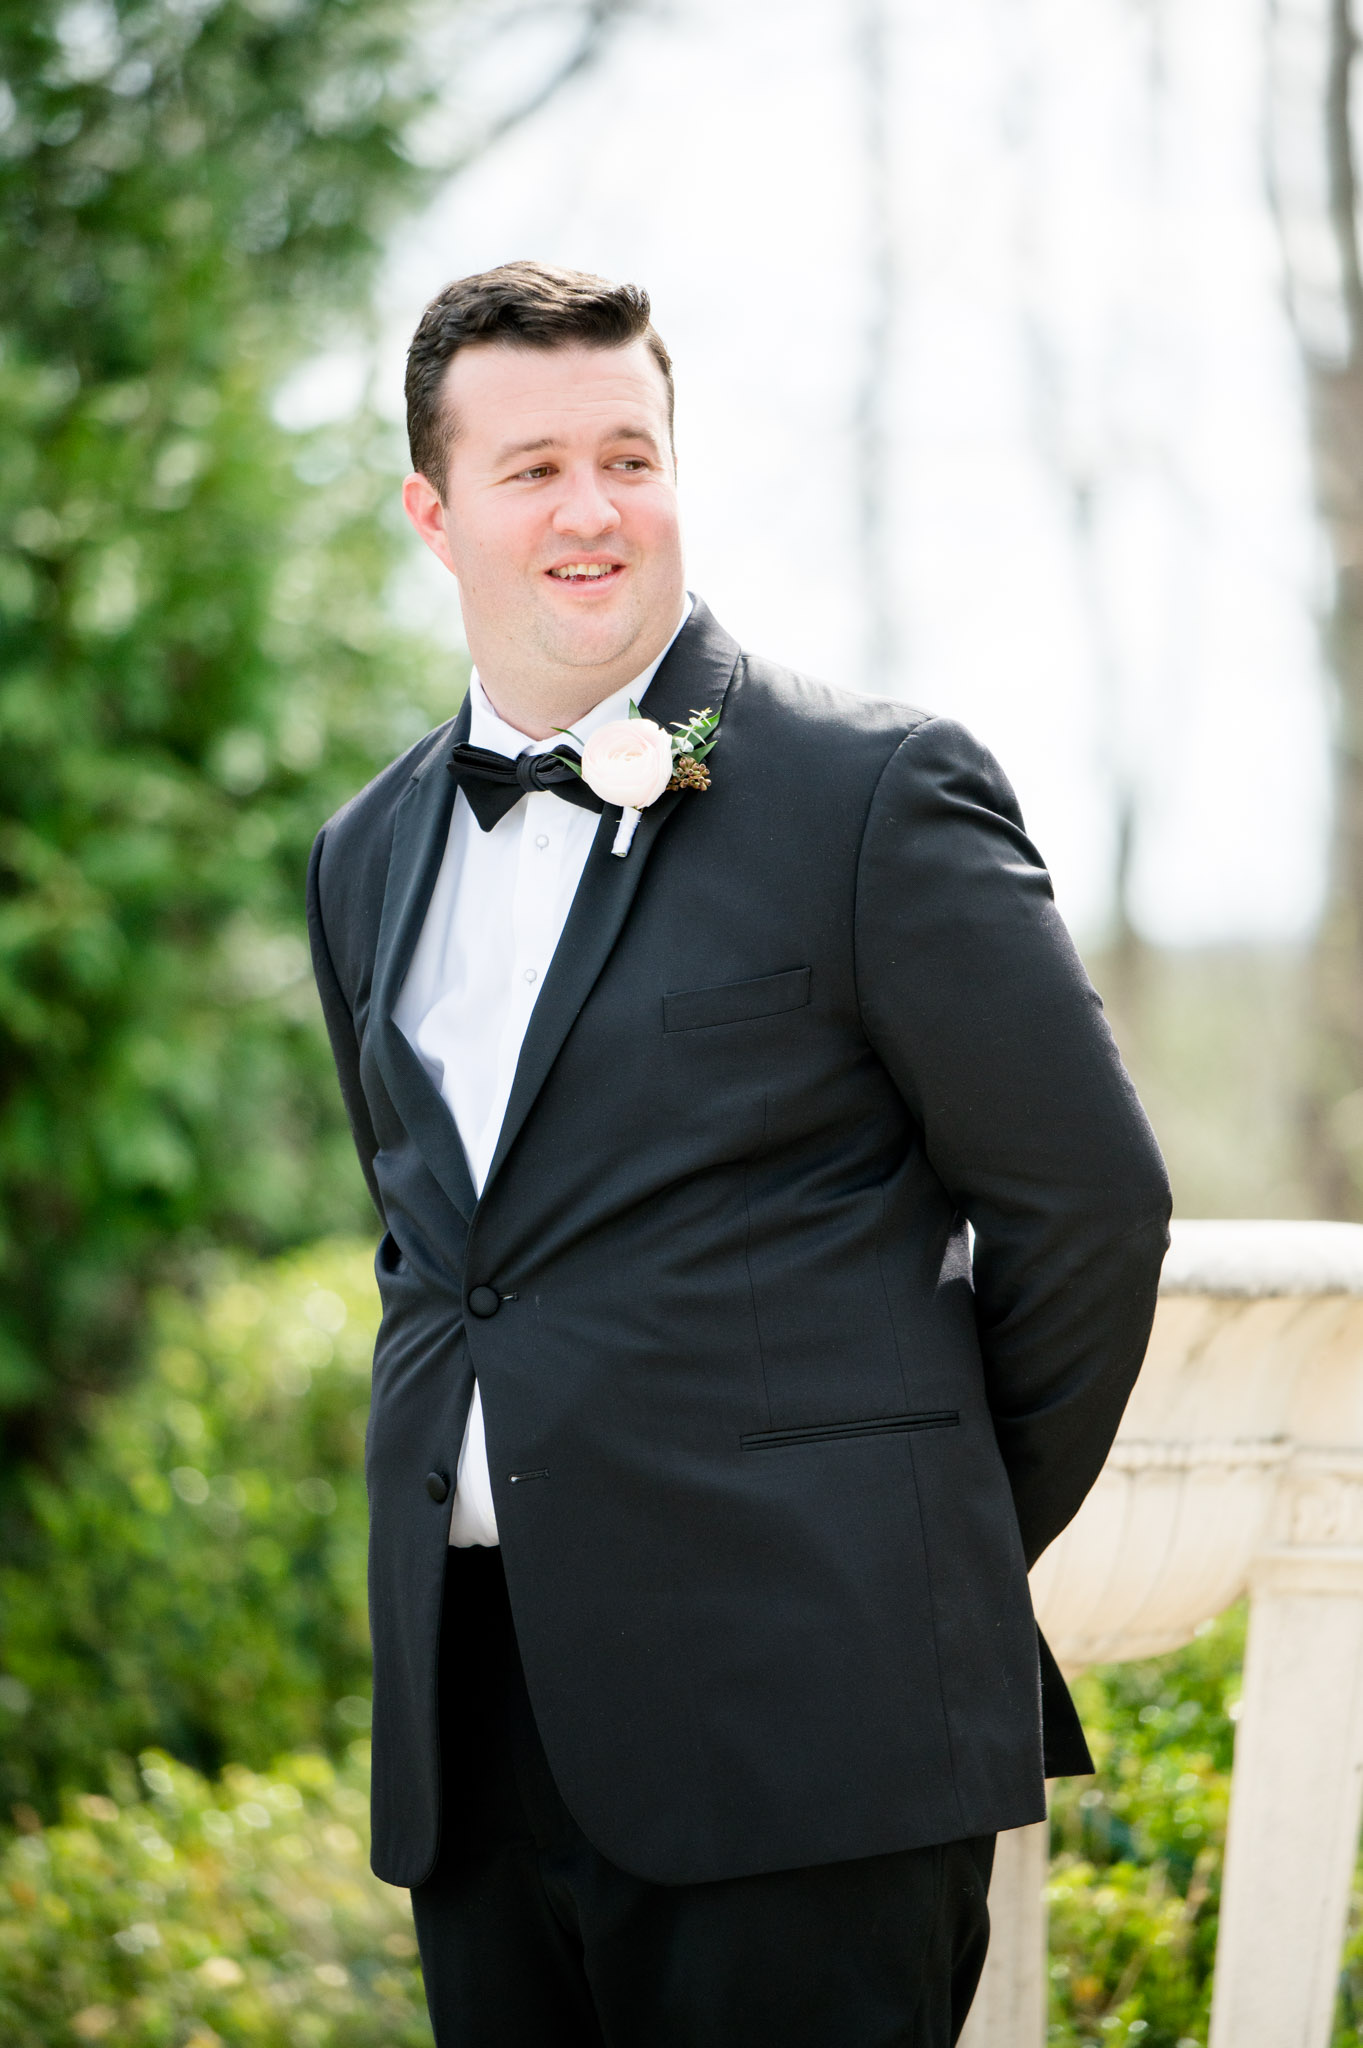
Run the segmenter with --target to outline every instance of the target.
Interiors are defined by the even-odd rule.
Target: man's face
[[[420,533],[458,578],[469,650],[489,685],[502,678],[585,694],[584,709],[646,667],[673,633],[683,597],[682,552],[664,380],[643,340],[621,348],[562,347],[544,351],[489,343],[460,350],[447,369],[443,398],[454,424],[443,506],[422,478],[408,479],[407,508]]]

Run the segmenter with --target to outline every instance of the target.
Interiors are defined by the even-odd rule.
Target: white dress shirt
[[[599,822],[597,813],[566,801],[550,791],[534,791],[517,802],[490,831],[483,832],[462,790],[455,797],[445,853],[393,1018],[444,1098],[457,1126],[476,1193],[480,1194],[494,1153],[529,1020],[568,915]],[[448,1542],[458,1547],[499,1543],[487,1462],[481,1395],[476,1383],[458,1462]],[[470,683],[470,743],[511,757],[552,750],[561,739],[531,740],[497,716],[474,670]],[[576,721],[571,731],[582,741],[607,722],[628,717],[630,700],[638,704],[668,648],[648,669]],[[688,596],[677,632],[692,609]]]

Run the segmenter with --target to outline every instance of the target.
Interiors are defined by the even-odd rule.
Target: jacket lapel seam
[[[477,1201],[462,1141],[453,1115],[396,1021],[394,1011],[429,909],[447,845],[455,791],[425,784],[425,777],[467,726],[469,714],[467,697],[455,719],[436,732],[396,805],[384,899],[376,948],[370,1024],[375,1031],[377,1061],[400,1121],[450,1202],[467,1222]],[[412,814],[430,805],[431,815],[418,820]]]

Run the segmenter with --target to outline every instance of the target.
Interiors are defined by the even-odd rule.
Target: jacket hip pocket
[[[960,1419],[959,1410],[942,1410],[769,1430],[740,1435],[740,1446],[744,1451],[788,1447],[810,1443],[903,1433],[958,1426]]]

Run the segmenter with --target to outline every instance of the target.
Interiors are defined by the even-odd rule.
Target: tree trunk
[[[1312,1022],[1299,1099],[1306,1179],[1319,1214],[1345,1218],[1363,1216],[1363,275],[1359,271],[1357,158],[1349,108],[1359,49],[1349,0],[1325,0],[1324,43],[1315,77],[1325,164],[1313,222],[1310,197],[1278,176],[1278,152],[1270,149],[1271,189],[1286,255],[1288,295],[1305,363],[1314,493],[1333,559],[1333,581],[1322,632],[1334,689],[1332,826],[1327,903],[1315,944],[1311,975]],[[1285,123],[1306,115],[1281,67],[1270,79],[1270,106]],[[1280,8],[1273,19],[1280,46],[1301,52],[1300,17]],[[1326,226],[1336,274],[1324,290],[1318,272],[1319,231]],[[1285,25],[1297,41],[1284,42]]]

